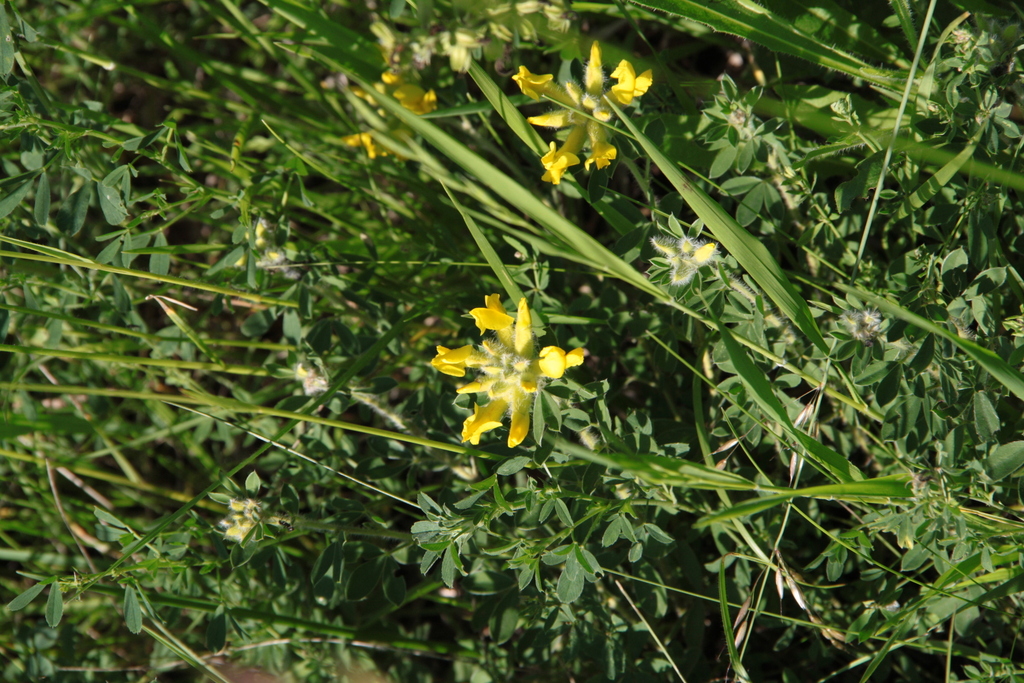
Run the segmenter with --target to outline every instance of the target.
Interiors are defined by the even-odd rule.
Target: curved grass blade
[[[772,389],[764,373],[756,367],[733,337],[727,326],[716,320],[721,337],[730,359],[742,381],[747,387],[755,401],[768,416],[776,421],[787,434],[804,447],[808,460],[826,475],[840,482],[849,482],[863,480],[865,476],[843,456],[802,431],[794,425],[784,407]]]
[[[700,518],[694,525],[699,528],[758,513],[797,498],[801,497],[852,502],[887,500],[893,498],[907,498],[912,496],[913,492],[909,484],[910,476],[905,474],[899,474],[862,481],[819,486],[788,490],[782,493],[742,501],[730,507]]]
[[[772,50],[796,56],[828,69],[832,69],[883,87],[890,87],[902,84],[904,76],[897,72],[874,68],[859,58],[827,45],[819,39],[802,33],[793,24],[750,0],[710,3],[705,0],[629,0],[636,5],[680,16],[705,25],[717,31],[738,36],[760,44]]]
[[[476,223],[443,181],[440,182],[452,203],[461,215],[466,225],[483,256],[502,284],[506,292],[513,302],[518,302],[524,296],[522,291],[513,280],[491,244],[486,238]]]
[[[596,452],[571,443],[560,438],[556,443],[559,450],[574,457],[632,473],[649,483],[709,490],[759,490],[763,487],[739,475],[681,459],[649,454],[638,455],[621,453]]]

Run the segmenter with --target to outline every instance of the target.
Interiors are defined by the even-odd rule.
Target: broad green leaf
[[[40,582],[35,584],[28,589],[17,596],[7,604],[7,609],[13,612],[22,609],[28,605],[35,597],[39,595],[47,584],[46,582]]]
[[[10,24],[4,4],[0,4],[0,76],[5,78],[12,71],[15,60],[15,46]]]
[[[163,253],[159,252],[150,252],[149,265],[150,272],[160,275],[167,275],[170,267],[170,252]],[[154,242],[155,248],[170,248],[167,244],[167,240],[163,232],[158,232],[155,237]],[[134,253],[134,250],[124,250],[124,253]]]
[[[85,221],[94,183],[89,182],[80,189],[64,199],[56,217],[56,224],[59,230],[67,236],[73,236],[79,232]]]
[[[993,480],[998,481],[1014,473],[1024,465],[1024,441],[1013,441],[999,446],[987,459],[987,464],[990,476]]]
[[[52,628],[56,628],[60,623],[63,613],[63,602],[62,593],[57,582],[50,584],[50,589],[45,611],[45,616],[47,624]]]
[[[100,207],[104,215],[105,220],[111,225],[118,225],[126,219],[128,214],[119,191],[117,187],[113,187],[101,182],[97,182],[96,187],[98,195]]]
[[[1000,420],[991,399],[986,392],[980,391],[974,394],[973,403],[973,409],[975,420],[975,426],[979,437],[984,441],[990,441],[994,438],[1000,427]]]
[[[26,180],[5,195],[0,201],[0,219],[12,213],[28,193],[33,185],[33,181],[38,172],[32,172]]]
[[[142,613],[138,597],[134,588],[130,585],[125,588],[123,608],[126,625],[131,633],[136,634],[140,633],[142,629]]]
[[[386,556],[380,556],[355,568],[350,574],[346,592],[348,600],[359,601],[370,595],[380,582]]]
[[[584,573],[574,554],[570,554],[567,558],[565,565],[556,585],[556,593],[560,601],[567,604],[575,602],[581,596],[585,582]]]
[[[50,186],[47,173],[43,172],[40,176],[36,191],[33,215],[38,226],[45,226],[48,222],[49,214],[51,205]]]
[[[227,615],[224,610],[223,606],[219,606],[210,619],[206,631],[206,648],[212,652],[218,652],[226,645],[227,625]]]

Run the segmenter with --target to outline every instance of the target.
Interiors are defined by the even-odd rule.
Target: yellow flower
[[[592,163],[596,165],[598,169],[604,168],[610,165],[611,161],[615,159],[617,154],[617,148],[606,142],[600,141],[593,145],[592,154],[585,160],[585,167],[588,171]]]
[[[399,102],[402,106],[416,114],[421,115],[431,113],[437,109],[437,99],[434,90],[425,91],[418,86],[410,84],[403,84],[394,91],[393,95]]]
[[[505,311],[498,293],[485,296],[485,306],[472,309],[470,313],[482,334],[494,331],[494,338],[483,341],[479,349],[469,345],[453,350],[440,346],[431,364],[442,373],[462,377],[468,368],[478,369],[481,373],[477,379],[459,388],[458,393],[486,393],[490,401],[485,405],[475,404],[473,415],[464,420],[461,440],[477,445],[482,434],[500,427],[505,414],[511,414],[511,425],[507,443],[511,449],[523,442],[528,434],[533,403],[545,380],[561,378],[566,368],[583,364],[584,350],[580,347],[567,352],[556,346],[548,346],[536,354],[531,312],[525,298],[520,300],[515,319]]]
[[[358,147],[362,146],[366,151],[370,159],[374,159],[380,156],[386,156],[388,152],[377,147],[374,142],[372,135],[368,132],[363,132],[343,137],[341,140],[343,144],[352,147]]]
[[[579,163],[578,155],[586,142],[591,151],[584,165],[588,171],[593,163],[600,169],[609,166],[617,156],[617,149],[607,141],[606,128],[602,123],[611,120],[613,112],[608,99],[627,105],[647,91],[652,83],[651,70],[636,77],[634,67],[624,59],[611,75],[619,82],[606,90],[600,45],[596,41],[591,45],[590,57],[585,66],[583,88],[569,80],[561,85],[553,83],[553,76],[532,74],[526,67],[520,65],[518,74],[513,77],[523,93],[536,100],[543,98],[552,100],[563,108],[546,114],[526,119],[533,125],[557,128],[571,127],[569,137],[564,145],[558,149],[552,144],[549,152],[541,158],[545,169],[542,180],[558,185],[568,167]]]
[[[562,175],[566,172],[569,167],[580,163],[579,157],[563,148],[556,149],[556,144],[551,141],[549,151],[541,160],[546,170],[541,179],[556,185],[560,183]]]
[[[520,66],[518,74],[512,77],[520,87],[521,91],[529,97],[535,100],[540,100],[542,96],[552,89],[553,74],[533,74],[524,66]]]
[[[618,84],[611,87],[611,96],[622,105],[629,105],[634,98],[645,94],[653,82],[652,71],[648,70],[637,76],[632,64],[626,60],[622,60],[616,69],[612,72],[611,77],[618,80]]]
[[[386,71],[381,74],[381,82],[374,84],[374,89],[381,94],[391,94],[402,106],[418,115],[429,114],[437,109],[437,97],[433,89],[427,91],[416,85],[406,83],[400,73]],[[363,147],[371,160],[389,153],[377,146],[370,132],[362,132],[342,137],[342,143],[351,147]],[[375,103],[374,95],[357,86],[349,88],[353,94],[371,103]],[[405,131],[399,127],[389,133],[400,138]],[[378,110],[381,116],[385,115],[384,110]]]

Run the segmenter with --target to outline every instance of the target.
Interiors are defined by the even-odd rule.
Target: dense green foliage
[[[560,2],[232,0],[16,0],[0,5],[0,481],[1,677],[10,681],[240,680],[250,666],[291,681],[615,681],[1023,680],[1024,522],[1024,259],[1023,14],[1014,0],[777,0]],[[538,339],[499,370],[447,353],[500,334],[525,297]],[[530,426],[509,448],[509,418],[478,419],[488,395],[512,397],[512,425]],[[523,386],[456,394],[479,369]],[[528,87],[546,73],[570,95],[536,100]],[[569,106],[569,126],[536,129],[525,120]],[[607,82],[583,66],[599,39]],[[509,314],[476,312],[496,292]],[[601,99],[632,78],[625,95]]]

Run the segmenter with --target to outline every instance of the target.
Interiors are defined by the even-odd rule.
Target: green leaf
[[[10,24],[4,5],[0,3],[0,77],[5,77],[12,72],[15,59],[15,46]]]
[[[576,559],[574,554],[570,554],[567,559],[563,570],[558,580],[556,588],[556,593],[558,598],[561,602],[566,604],[575,602],[581,596],[584,586],[585,580],[583,570]]]
[[[660,484],[710,490],[755,490],[758,485],[742,476],[684,460],[651,454],[638,455],[619,453],[595,452],[559,438],[557,445],[558,450],[574,457],[579,458],[629,472],[652,484]]]
[[[62,593],[57,582],[50,584],[50,589],[45,611],[45,617],[48,625],[52,628],[56,628],[60,623],[63,613],[63,602]]]
[[[50,185],[48,176],[45,172],[40,175],[36,191],[33,216],[38,226],[44,226],[48,223],[49,213],[51,205]]]
[[[990,442],[994,438],[1000,427],[1000,420],[993,404],[987,393],[988,392],[976,392],[973,399],[973,409],[975,420],[975,426],[979,436],[983,441]]]
[[[93,183],[86,183],[83,187],[64,199],[58,212],[56,219],[57,228],[67,236],[72,236],[78,233],[84,224],[90,200]]]
[[[245,483],[246,494],[251,498],[255,498],[258,496],[261,485],[261,481],[257,472],[253,470],[247,477]]]
[[[250,338],[257,338],[261,337],[266,333],[277,318],[277,312],[273,309],[267,309],[257,312],[249,316],[242,324],[240,329],[243,335]]]
[[[167,275],[170,268],[170,253],[150,252],[149,265],[150,272],[159,275]],[[154,248],[168,247],[167,240],[163,232],[158,232],[154,238]]]
[[[500,645],[508,641],[514,635],[519,618],[518,604],[519,600],[518,591],[513,589],[508,591],[498,603],[488,623],[493,640],[496,645]]]
[[[503,462],[496,470],[496,473],[503,476],[508,476],[516,473],[523,469],[531,460],[531,458],[527,456],[517,456]]]
[[[380,556],[370,561],[358,566],[351,572],[346,591],[347,599],[353,601],[361,601],[370,595],[380,582],[386,556]]]
[[[755,401],[770,418],[776,421],[789,436],[804,446],[809,461],[824,473],[841,482],[850,482],[864,479],[864,475],[844,457],[796,427],[776,395],[764,372],[758,369],[749,358],[743,348],[737,343],[726,325],[718,323],[719,330],[730,360]]]
[[[733,619],[730,613],[725,573],[726,568],[724,563],[719,563],[718,572],[718,595],[723,629],[725,633],[725,643],[730,657],[730,661],[738,677],[742,680],[749,680],[749,676],[743,665],[735,643],[736,638],[733,627]]]
[[[99,520],[107,523],[107,524],[116,528],[124,529],[128,529],[128,526],[116,517],[105,510],[98,508],[94,508],[94,514]]]
[[[34,177],[37,173],[33,173],[32,176],[13,189],[0,200],[0,218],[5,217],[14,211],[30,190],[33,184]],[[2,13],[2,8],[0,8],[0,13]]]
[[[126,219],[128,214],[118,189],[97,181],[96,185],[100,207],[106,221],[111,225],[118,225]]]
[[[142,614],[138,597],[135,590],[132,586],[126,586],[125,590],[123,608],[126,625],[131,633],[136,634],[140,633],[142,629]]]
[[[442,181],[442,186],[450,200],[462,217],[478,248],[504,288],[506,293],[516,305],[524,296],[523,292],[513,280],[491,244],[486,238],[471,216],[453,194],[446,184]]]
[[[987,464],[990,476],[994,481],[998,481],[1016,472],[1024,463],[1024,441],[1014,441],[999,446],[987,459]]]
[[[217,607],[217,609],[209,621],[206,633],[206,648],[212,652],[217,652],[224,648],[226,643],[227,627],[227,617],[223,605]]]
[[[7,609],[11,611],[17,611],[27,606],[35,597],[39,595],[47,584],[46,582],[40,582],[35,584],[8,603]]]
[[[892,220],[898,220],[918,211],[948,183],[972,157],[977,145],[972,142],[944,165],[930,178],[919,186],[905,201],[894,215]],[[903,0],[894,0],[893,5],[900,5]]]

